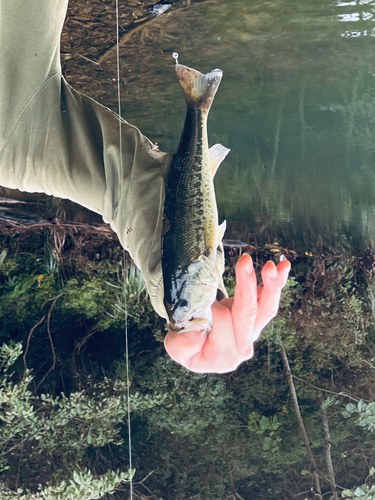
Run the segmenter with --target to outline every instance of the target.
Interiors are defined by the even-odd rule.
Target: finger
[[[245,253],[238,262],[236,269],[236,286],[232,311],[232,318],[238,352],[241,356],[249,358],[253,352],[253,334],[257,311],[257,282],[256,275],[251,257]]]
[[[273,287],[279,287],[283,288],[287,281],[289,273],[291,267],[290,262],[285,259],[276,266],[274,264],[272,261],[267,262],[262,271],[262,276],[264,282],[265,279],[266,287],[269,289]],[[263,287],[263,283],[258,286],[257,293],[258,303],[262,295],[264,286]],[[275,282],[276,273],[275,274],[275,268],[277,271],[277,277]]]
[[[167,352],[173,360],[185,366],[189,363],[189,361],[195,354],[199,352],[206,341],[207,336],[205,331],[195,331],[180,333],[169,331],[164,340],[164,345]]]
[[[270,261],[266,263],[262,270],[263,287],[258,291],[258,309],[256,322],[254,326],[256,338],[258,338],[262,329],[275,317],[278,311],[282,288],[284,287],[287,281],[290,269],[290,262],[284,259],[277,267]]]
[[[196,353],[191,359],[189,363],[186,367],[190,370],[200,373],[226,373],[235,369],[241,361],[238,354],[235,336],[233,329],[232,315],[230,310],[222,304],[222,301],[216,302],[212,305],[213,319],[213,327],[207,338],[200,352]]]
[[[283,288],[287,281],[291,265],[287,259],[285,259],[276,266],[272,261],[268,261],[264,266],[262,270],[262,276],[263,286],[266,288]]]
[[[230,310],[231,310],[233,305],[234,299],[233,297],[228,297],[230,298],[221,299],[223,300],[219,301],[220,305],[224,306],[225,307]]]

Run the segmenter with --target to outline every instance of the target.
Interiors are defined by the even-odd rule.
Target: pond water
[[[215,181],[220,216],[228,221],[227,236],[250,240],[279,240],[286,246],[302,250],[340,249],[350,246],[358,251],[373,246],[375,239],[375,112],[375,74],[373,49],[375,32],[375,3],[370,1],[285,1],[251,2],[240,0],[226,0],[201,7],[200,17],[184,24],[184,12],[180,13],[179,36],[171,41],[166,39],[155,50],[156,60],[161,49],[164,55],[176,50],[180,53],[180,62],[205,72],[217,66],[224,70],[224,76],[210,114],[209,129],[210,143],[221,142],[232,150],[220,168]],[[174,60],[163,58],[157,72],[163,75],[158,86],[153,86],[135,101],[124,104],[124,116],[167,150],[175,150],[182,125],[184,109],[183,97],[176,79],[171,72]]]
[[[215,181],[220,218],[228,220],[226,238],[237,238],[251,243],[278,241],[286,248],[293,248],[300,252],[340,252],[344,249],[361,253],[375,245],[375,170],[374,166],[375,74],[373,48],[375,33],[375,2],[366,0],[274,1],[223,0],[219,2],[186,2],[187,6],[178,9],[179,2],[149,26],[145,24],[121,48],[122,111],[125,119],[136,125],[165,151],[175,152],[183,125],[185,104],[174,70],[173,50],[180,53],[180,62],[205,72],[217,66],[224,71],[224,76],[210,113],[209,126],[210,145],[220,141],[232,151],[219,169]],[[96,34],[91,25],[79,31],[68,15],[67,29],[62,38],[62,57],[65,76],[74,87],[117,111],[116,62],[114,53],[100,66],[92,64],[109,42]],[[67,204],[68,218],[99,220]],[[113,35],[114,20],[110,17],[101,21]],[[129,13],[122,15],[122,30],[126,31]]]

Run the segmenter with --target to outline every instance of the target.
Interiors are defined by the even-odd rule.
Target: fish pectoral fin
[[[212,174],[213,178],[214,177],[217,170],[221,163],[225,158],[230,151],[231,150],[227,148],[220,144],[216,144],[210,148],[209,151],[209,162]]]
[[[216,246],[219,246],[224,236],[224,234],[226,230],[226,220],[221,224],[220,225],[218,229],[218,240]]]

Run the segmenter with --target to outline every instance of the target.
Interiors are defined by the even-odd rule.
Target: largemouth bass
[[[219,144],[208,149],[207,120],[209,111],[223,74],[222,70],[216,69],[204,75],[198,71],[178,63],[178,54],[173,53],[176,63],[176,72],[183,89],[187,107],[185,123],[177,152],[172,156],[153,150],[151,154],[166,164],[166,186],[162,251],[162,264],[164,287],[164,303],[168,314],[170,330],[177,332],[197,330],[205,330],[208,334],[212,327],[212,316],[211,307],[216,298],[219,288],[223,289],[222,280],[222,270],[218,262],[221,243],[225,230],[225,222],[219,227],[216,201],[213,180],[216,170],[230,150]]]

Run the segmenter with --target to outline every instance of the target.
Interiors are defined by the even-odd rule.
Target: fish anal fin
[[[224,220],[222,224],[219,225],[218,232],[218,238],[217,245],[215,246],[219,246],[224,236],[226,229],[226,220]]]
[[[212,238],[206,243],[207,245],[205,249],[204,254],[210,260],[214,262],[216,262],[217,250],[223,238],[226,228],[226,221],[223,221],[223,223],[219,225],[216,234],[212,233]]]
[[[222,162],[230,151],[231,150],[227,148],[220,144],[216,144],[210,148],[209,151],[209,162],[213,178],[215,175],[217,170]]]

